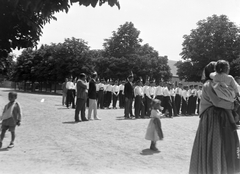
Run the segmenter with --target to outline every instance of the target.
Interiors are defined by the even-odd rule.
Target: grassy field
[[[118,109],[98,110],[98,116],[103,120],[74,123],[74,109],[67,109],[61,105],[61,96],[44,94],[35,94],[18,92],[18,100],[22,107],[23,112],[22,125],[16,129],[17,135],[14,148],[10,149],[6,148],[10,141],[10,134],[8,131],[3,142],[3,146],[0,150],[0,173],[7,174],[36,174],[66,173],[73,174],[77,173],[86,174],[118,174],[122,173],[133,174],[184,174],[188,173],[191,151],[199,120],[199,116],[185,116],[161,119],[164,136],[164,140],[157,143],[160,152],[154,152],[149,150],[150,142],[144,139],[149,119],[125,120],[123,117],[123,109]],[[7,95],[10,89],[4,88],[0,88],[0,101],[1,113],[4,106],[8,101]],[[44,102],[40,101],[44,98]]]

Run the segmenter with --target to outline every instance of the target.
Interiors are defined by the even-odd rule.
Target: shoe
[[[11,142],[8,147],[9,148],[13,148],[14,147],[14,143]]]
[[[82,119],[82,121],[90,121],[87,119]]]
[[[97,118],[93,118],[96,120],[101,120],[101,118],[95,117]]]
[[[92,121],[94,119],[90,118],[89,117],[88,121]]]
[[[81,120],[75,120],[76,124],[78,122],[81,122]]]

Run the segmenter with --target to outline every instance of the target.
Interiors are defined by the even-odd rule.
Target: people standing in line
[[[130,118],[134,116],[132,112],[132,106],[134,94],[134,90],[132,82],[133,82],[133,75],[129,75],[126,83],[124,87],[125,102],[124,115],[125,118]]]
[[[15,139],[16,136],[15,131],[16,126],[20,126],[22,114],[21,106],[20,106],[19,102],[16,101],[17,97],[17,93],[15,92],[10,92],[9,91],[8,96],[9,103],[5,105],[2,115],[0,118],[1,122],[2,120],[1,130],[0,145],[0,149],[2,146],[2,142],[5,136],[6,131],[9,130],[11,133],[11,140],[9,145],[8,148],[10,148],[14,147],[14,143]]]
[[[193,145],[191,157],[190,161],[189,174],[230,174],[235,174],[240,173],[240,152],[239,139],[237,133],[234,129],[231,124],[230,118],[226,110],[232,110],[234,107],[234,103],[229,101],[224,100],[218,97],[214,91],[212,85],[213,83],[210,77],[210,73],[214,72],[215,62],[210,62],[204,69],[205,80],[206,80],[203,86],[200,107],[199,115],[200,119],[198,127]]]
[[[119,88],[118,81],[116,80],[113,86],[112,92],[113,98],[113,109],[117,109],[116,105],[119,95]]]
[[[172,117],[172,105],[171,98],[170,89],[171,83],[167,83],[167,87],[163,89],[165,90],[163,91],[164,99],[164,105],[165,105],[163,110],[163,114],[164,113],[170,117],[171,119]],[[168,111],[168,114],[165,113]]]
[[[125,99],[124,94],[124,83],[125,85],[124,81],[121,81],[121,84],[119,86],[119,108],[124,108],[125,105],[124,104]]]
[[[96,120],[100,120],[100,118],[98,118],[97,113],[97,100],[96,83],[97,74],[95,71],[91,76],[91,81],[90,79],[89,86],[88,95],[89,101],[88,116],[88,120],[93,120],[91,116],[93,111],[93,118]]]
[[[161,101],[157,99],[154,99],[152,102],[152,108],[150,118],[151,118],[149,123],[147,129],[146,133],[145,138],[146,139],[151,141],[150,149],[154,151],[158,151],[158,148],[156,147],[156,143],[158,140],[162,140],[164,137],[163,133],[160,119],[163,115],[160,110],[161,110]]]
[[[175,90],[173,84],[171,84],[170,89],[171,102],[172,106],[173,114],[175,116],[177,116],[177,113],[175,103],[175,97],[176,95]]]
[[[104,92],[105,90],[104,79],[101,79],[101,81],[98,85],[99,88],[98,95],[97,108],[104,109]]]
[[[188,98],[187,91],[187,86],[184,86],[182,92],[181,101],[182,99],[181,111],[181,115],[185,115],[183,116],[187,115],[187,101],[188,103],[187,98]]]
[[[136,84],[137,82],[137,84],[134,89],[135,102],[134,104],[135,108],[134,112],[135,110],[135,117],[136,119],[142,117],[140,118],[144,118],[145,114],[145,107],[143,102],[144,96],[142,84],[142,81],[141,80],[137,80]]]
[[[182,84],[180,81],[178,84],[178,87],[175,88],[175,92],[176,94],[175,99],[176,113],[178,116],[180,113],[180,109],[182,101]]]
[[[68,81],[68,78],[65,78],[65,81],[62,85],[62,104],[63,106],[66,105],[67,90],[66,85]]]
[[[81,73],[79,77],[79,80],[77,81],[76,88],[77,93],[76,98],[77,98],[75,112],[75,122],[85,121],[89,121],[86,119],[85,112],[86,108],[87,94],[87,88],[86,75],[83,73]],[[81,121],[79,118],[79,112],[81,112]]]
[[[74,107],[75,109],[75,100],[74,102],[75,95],[74,97],[75,93],[75,85],[74,85],[72,77],[71,76],[68,80],[68,83],[67,81],[66,86],[67,92],[66,105],[68,109],[71,104],[73,109]]]

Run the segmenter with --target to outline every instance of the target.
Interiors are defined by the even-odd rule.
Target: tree
[[[218,15],[213,15],[212,17],[208,17],[207,20],[200,20],[197,24],[197,28],[191,31],[190,35],[184,35],[183,37],[184,39],[182,51],[180,54],[184,62],[178,65],[178,71],[177,73],[181,79],[186,79],[190,81],[200,81],[202,73],[203,68],[211,61],[215,61],[221,59],[226,60],[230,62],[237,58],[240,53],[240,29],[224,15],[216,16]]]
[[[72,3],[79,3],[79,5],[90,6],[95,7],[99,1],[99,5],[107,3],[111,6],[116,6],[120,7],[118,0],[56,0],[49,0],[45,1],[39,0],[0,0],[0,20],[2,24],[0,28],[0,57],[7,57],[6,53],[10,53],[12,49],[19,48],[17,49],[36,46],[42,33],[43,26],[47,23],[49,23],[52,19],[56,20],[56,17],[54,17],[54,14],[61,11],[65,11],[67,13]]]
[[[125,24],[121,25],[120,26],[117,31],[118,32],[113,31],[113,36],[108,39],[105,39],[105,43],[103,44],[105,52],[104,56],[109,57],[115,57],[117,58],[126,57],[126,55],[134,54],[137,48],[138,49],[140,46],[141,41],[142,43],[142,39],[139,38],[140,31],[137,30],[132,22],[126,22]]]

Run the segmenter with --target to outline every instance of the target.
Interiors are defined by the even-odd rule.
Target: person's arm
[[[17,125],[20,126],[20,124],[22,116],[22,112],[21,107],[19,103],[15,103],[17,104],[17,114],[18,112],[17,119]]]
[[[234,109],[234,103],[229,101],[224,100],[219,98],[214,91],[211,85],[209,83],[209,87],[207,89],[203,89],[202,93],[206,93],[206,94],[209,98],[211,102],[214,106],[219,107],[225,109],[232,109],[230,110]]]
[[[233,77],[229,75],[231,78],[230,86],[233,88],[237,95],[240,91],[238,89],[239,84],[238,86],[238,84]]]
[[[80,79],[77,84],[77,86],[81,87],[85,89],[87,89],[87,84],[82,82]]]

